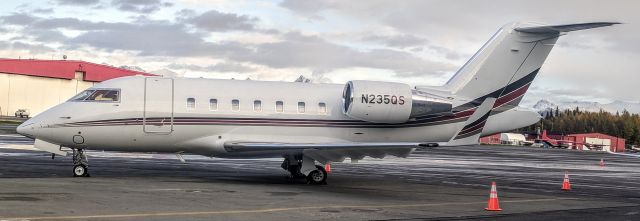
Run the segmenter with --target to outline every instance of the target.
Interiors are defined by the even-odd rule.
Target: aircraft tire
[[[319,185],[322,184],[326,184],[326,180],[328,176],[328,175],[325,169],[321,166],[316,166],[317,170],[312,171],[307,177],[307,179],[308,183],[313,184]]]
[[[88,169],[85,165],[79,164],[81,165],[76,165],[73,167],[73,171],[74,177],[87,177],[89,176]]]

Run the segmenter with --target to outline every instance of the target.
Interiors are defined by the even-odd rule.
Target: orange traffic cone
[[[329,173],[331,173],[331,165],[328,163],[324,165],[326,166],[324,167],[326,172]]]
[[[601,160],[599,164],[601,167],[604,167],[605,165],[604,159],[601,158]]]
[[[492,182],[490,196],[487,208],[484,209],[487,211],[499,211],[503,210],[499,207],[499,200],[498,200],[496,184],[495,182]]]
[[[570,186],[569,176],[567,172],[565,172],[564,181],[563,179],[562,189],[560,190],[567,191],[571,190],[571,184]]]

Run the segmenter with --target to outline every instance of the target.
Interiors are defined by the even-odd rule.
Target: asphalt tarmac
[[[0,220],[582,220],[640,220],[640,158],[636,156],[568,150],[497,146],[444,147],[417,151],[408,158],[365,159],[354,165],[348,162],[334,163],[327,185],[309,185],[300,180],[287,180],[287,173],[279,167],[281,159],[238,160],[185,156],[187,163],[181,163],[174,155],[89,152],[90,178],[72,178],[71,157],[57,157],[53,160],[48,153],[31,150],[29,144],[33,141],[16,135],[0,135]],[[502,212],[485,212],[491,181],[496,181]],[[569,173],[573,190],[566,192],[560,190],[565,172]],[[601,159],[605,160],[605,167],[598,166]]]

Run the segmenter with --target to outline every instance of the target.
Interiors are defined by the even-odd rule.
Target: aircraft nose
[[[35,126],[35,122],[31,119],[19,125],[16,129],[17,133],[27,137],[34,138],[35,140],[35,130],[36,130]]]

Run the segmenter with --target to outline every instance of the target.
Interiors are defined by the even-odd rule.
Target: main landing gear
[[[328,175],[324,167],[315,164],[315,160],[311,158],[307,157],[303,155],[295,155],[291,156],[286,156],[282,164],[282,168],[290,172],[292,178],[305,178],[308,184],[326,184],[326,182]]]
[[[85,154],[83,149],[73,149],[73,164],[74,162],[73,173],[74,177],[88,177],[90,176],[88,170],[88,161]]]

